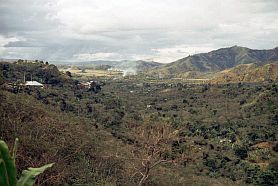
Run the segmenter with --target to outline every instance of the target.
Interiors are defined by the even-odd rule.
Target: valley
[[[0,186],[278,186],[278,0],[163,0],[117,0],[80,0],[0,0]]]
[[[16,160],[19,172],[29,166],[36,166],[52,162],[56,164],[37,180],[37,184],[58,185],[62,183],[72,185],[136,185],[141,182],[147,185],[275,185],[277,181],[277,166],[278,84],[276,76],[258,81],[228,81],[214,82],[205,78],[165,78],[147,75],[141,72],[136,75],[129,75],[125,76],[120,72],[113,74],[95,75],[107,71],[88,68],[59,71],[55,65],[38,62],[20,62],[12,63],[0,63],[1,71],[1,115],[0,132],[1,136],[11,147],[16,136],[21,141]],[[22,84],[23,75],[44,84],[44,88],[34,87],[27,87]],[[84,82],[89,82],[88,86],[82,87]],[[44,176],[50,178],[45,181]]]

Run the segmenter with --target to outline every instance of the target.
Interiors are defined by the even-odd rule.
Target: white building
[[[25,86],[30,86],[43,87],[43,84],[40,83],[36,81],[26,81]]]

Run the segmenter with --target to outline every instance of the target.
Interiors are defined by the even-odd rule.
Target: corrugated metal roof
[[[42,86],[44,85],[36,81],[26,81],[25,85],[32,86]]]

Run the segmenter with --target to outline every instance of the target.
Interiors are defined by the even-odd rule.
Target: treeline
[[[27,81],[31,81],[31,80],[40,82],[44,84],[57,85],[61,86],[69,81],[69,74],[63,74],[59,72],[58,68],[54,65],[47,63],[37,61],[27,62],[19,60],[18,62],[11,63],[5,62],[1,62],[0,65],[0,81],[4,82],[15,83],[21,83],[25,80]]]

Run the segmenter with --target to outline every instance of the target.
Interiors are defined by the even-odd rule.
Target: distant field
[[[58,69],[61,71],[66,72],[64,71],[69,71],[71,72],[73,76],[77,76],[81,77],[79,76],[88,77],[106,77],[121,76],[122,74],[122,72],[118,71],[113,71],[101,70],[97,70],[87,69],[84,71],[85,70],[73,69]]]

